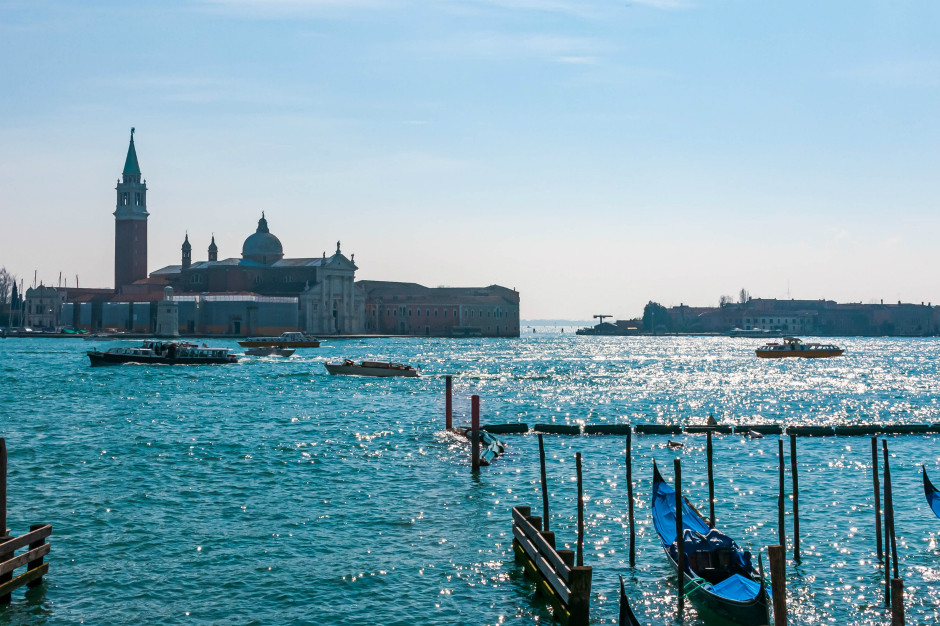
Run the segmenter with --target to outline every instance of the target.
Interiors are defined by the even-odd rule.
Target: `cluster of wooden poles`
[[[891,607],[891,626],[902,626],[905,622],[903,603],[903,583],[899,573],[890,468],[887,441],[882,439],[884,496],[883,521],[881,483],[879,476],[878,436],[871,436],[872,470],[874,492],[876,543],[878,560],[885,563],[885,607]],[[778,626],[787,622],[786,592],[785,585],[786,559],[785,502],[786,498],[784,442],[782,437],[778,442],[779,468],[778,525],[779,544],[768,546],[772,585],[772,597],[774,620]],[[800,564],[799,491],[796,434],[790,431],[789,436],[793,510],[793,560]],[[626,468],[629,532],[629,562],[631,567],[635,566],[636,554],[636,541],[632,468],[632,433],[629,426],[626,430]],[[684,552],[682,527],[681,484],[681,463],[677,457],[674,461],[678,550],[679,558],[678,589],[683,589]],[[581,453],[575,453],[578,496],[577,542],[576,558],[578,566],[583,566],[584,514],[582,491]],[[471,398],[471,468],[473,472],[479,471],[480,397],[474,394]],[[712,432],[709,428],[706,432],[706,449],[708,480],[709,526],[715,527],[715,501]],[[540,473],[542,490],[544,532],[549,532],[549,510],[543,438],[539,432]],[[448,430],[452,430],[452,376],[446,376],[445,422]],[[678,595],[678,611],[681,618],[684,606],[684,593]]]

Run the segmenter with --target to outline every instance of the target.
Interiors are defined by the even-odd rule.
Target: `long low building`
[[[183,294],[141,294],[132,296],[102,292],[91,294],[83,293],[74,301],[69,301],[69,290],[46,287],[47,301],[56,303],[55,318],[59,327],[111,332],[156,333],[160,307],[170,299],[174,303],[175,325],[181,335],[216,335],[221,336],[276,335],[286,331],[302,330],[320,335],[352,333],[326,333],[309,323],[305,312],[309,305],[302,296],[268,296],[248,292]],[[496,285],[484,288],[429,288],[417,284],[374,281],[361,281],[354,286],[365,297],[364,320],[356,320],[362,334],[450,337],[461,336],[518,337],[520,333],[518,292]],[[56,295],[48,290],[63,292]]]
[[[363,289],[365,294],[365,327],[367,332],[382,334],[444,336],[518,337],[520,333],[519,294],[514,290],[495,285],[483,288],[456,288],[446,287],[430,288],[413,283],[374,281],[361,281],[356,284]]]

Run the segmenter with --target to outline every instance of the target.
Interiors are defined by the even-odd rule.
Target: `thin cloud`
[[[548,34],[532,34],[526,35],[489,32],[466,33],[446,40],[432,40],[406,44],[407,48],[413,52],[437,56],[446,55],[453,57],[495,59],[528,58],[539,57],[553,60],[566,59],[581,59],[596,58],[598,54],[608,51],[610,46],[594,38],[567,37]]]

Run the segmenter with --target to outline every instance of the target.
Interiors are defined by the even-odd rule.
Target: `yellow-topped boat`
[[[786,358],[790,357],[805,358],[825,358],[841,356],[844,352],[843,348],[832,344],[804,343],[799,338],[785,337],[782,343],[772,342],[756,349],[756,356],[763,358]]]

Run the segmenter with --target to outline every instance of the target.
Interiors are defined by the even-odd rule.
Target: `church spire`
[[[211,262],[217,261],[218,249],[216,244],[214,240],[214,233],[212,236],[211,242],[208,249],[208,260]]]
[[[135,128],[132,127],[127,155],[124,167],[123,174],[126,182],[139,182],[139,178],[134,181],[128,181],[127,179],[128,175],[140,177],[141,173],[136,153],[134,142],[134,136]]]
[[[187,232],[183,243],[181,248],[182,252],[182,269],[188,269],[191,265],[191,245],[188,239],[188,232]]]

